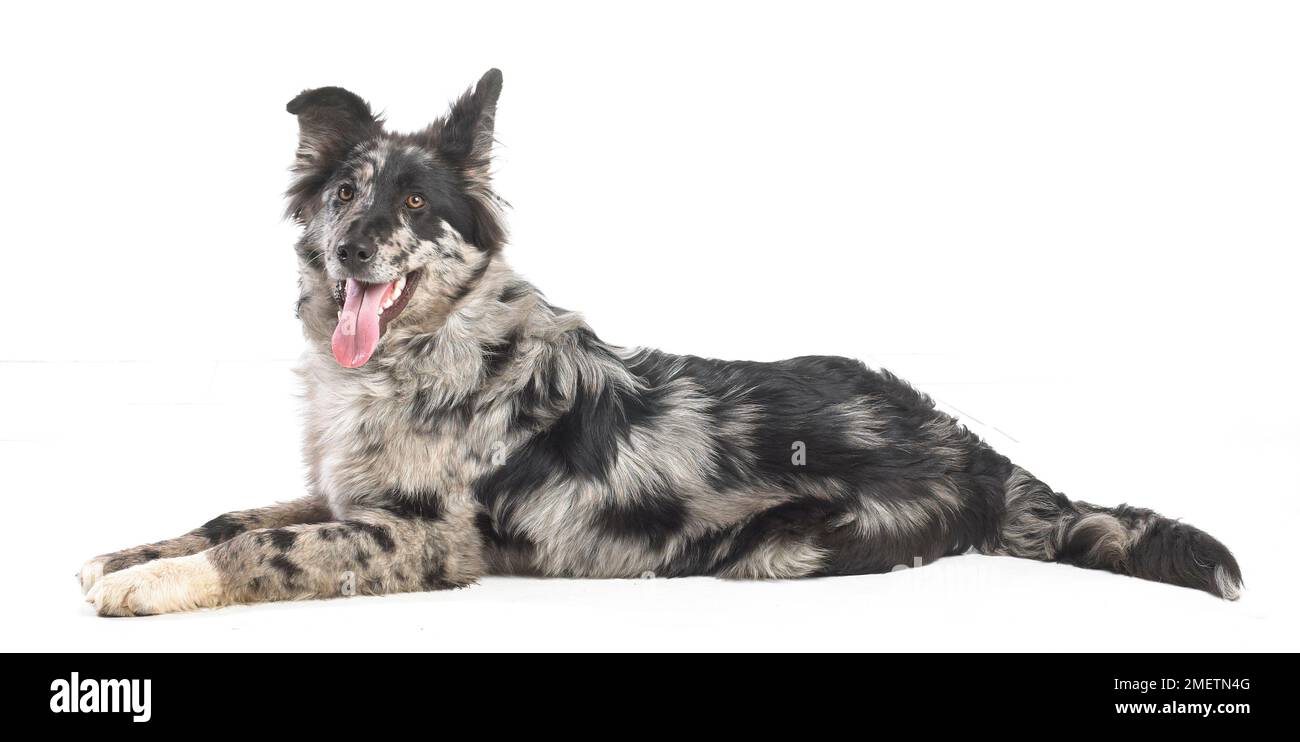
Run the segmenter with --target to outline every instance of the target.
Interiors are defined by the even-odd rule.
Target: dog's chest
[[[427,386],[399,382],[385,373],[332,368],[310,360],[301,369],[306,385],[305,455],[314,488],[327,497],[338,514],[352,505],[378,504],[395,492],[452,499],[470,498],[470,486],[482,472],[485,454],[471,428],[471,421],[450,408],[444,410],[428,403],[431,392]]]

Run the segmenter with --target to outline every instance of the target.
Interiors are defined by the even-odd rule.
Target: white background
[[[0,36],[4,86],[0,245],[8,318],[0,332],[0,466],[3,472],[3,650],[470,649],[1296,650],[1297,386],[1296,293],[1300,190],[1300,18],[1284,3],[655,3],[642,6],[405,2],[301,3],[11,6]],[[86,557],[184,532],[217,514],[303,494],[297,430],[294,226],[279,219],[297,125],[282,107],[302,88],[338,84],[365,95],[397,129],[418,129],[491,65],[506,73],[499,113],[498,191],[513,203],[510,260],[558,305],[580,309],[607,341],[717,357],[774,359],[812,352],[856,356],[909,378],[1039,477],[1080,500],[1143,505],[1206,528],[1236,551],[1247,578],[1246,596],[1235,605],[1192,591],[1057,565],[969,555],[894,574],[797,582],[484,580],[472,589],[443,593],[256,606],[142,619],[99,620],[82,601],[72,574]]]

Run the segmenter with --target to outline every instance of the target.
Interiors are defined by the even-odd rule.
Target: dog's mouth
[[[347,368],[358,368],[365,364],[374,352],[389,323],[405,309],[421,276],[421,270],[415,270],[391,283],[375,284],[364,283],[352,278],[336,283],[334,298],[340,308],[337,325],[332,338],[331,349],[338,363]]]

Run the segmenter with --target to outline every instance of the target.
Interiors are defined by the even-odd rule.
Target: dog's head
[[[389,133],[364,100],[343,88],[329,87],[304,91],[286,106],[299,119],[300,138],[289,195],[288,213],[305,228],[298,247],[305,284],[328,287],[339,310],[330,345],[337,362],[351,369],[365,364],[390,326],[445,314],[475,282],[506,239],[497,198],[490,188],[489,171],[496,106],[502,84],[502,74],[494,68],[452,105],[450,113],[416,134]]]

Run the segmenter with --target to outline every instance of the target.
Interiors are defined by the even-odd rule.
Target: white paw
[[[221,593],[220,577],[204,552],[184,557],[154,560],[103,576],[95,582],[86,595],[86,601],[93,604],[100,616],[138,616],[191,610],[218,605]]]
[[[83,594],[87,592],[103,577],[105,561],[98,558],[87,561],[81,568],[78,574]]]

